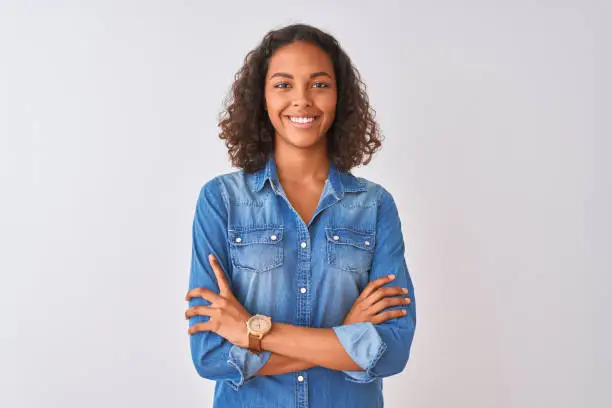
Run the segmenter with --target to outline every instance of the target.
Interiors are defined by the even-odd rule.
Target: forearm
[[[363,370],[351,358],[347,353],[335,334],[333,329],[329,328],[311,328],[295,326],[281,323],[273,323],[272,329],[262,340],[262,348],[276,354],[280,354],[287,357],[297,360],[301,360],[314,366],[320,366],[335,370]]]
[[[277,375],[295,372],[315,367],[315,364],[314,364],[286,356],[275,353],[272,353],[266,364],[256,373],[256,375],[263,376]]]

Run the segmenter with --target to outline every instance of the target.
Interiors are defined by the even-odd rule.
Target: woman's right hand
[[[374,324],[378,324],[394,318],[405,316],[406,310],[402,309],[391,310],[382,312],[383,310],[394,306],[411,304],[411,299],[403,296],[408,293],[407,289],[396,286],[390,287],[381,287],[395,279],[395,275],[388,275],[372,281],[366,286],[360,295],[356,300],[342,324],[352,324],[362,322],[370,322]]]

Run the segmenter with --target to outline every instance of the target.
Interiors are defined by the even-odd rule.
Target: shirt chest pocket
[[[358,274],[367,274],[371,267],[375,245],[375,232],[360,231],[349,228],[341,227],[326,227],[326,255],[328,264],[334,267],[350,272]]]
[[[263,227],[249,227],[228,229],[231,261],[234,267],[248,270],[254,272],[263,272],[271,270],[280,266],[283,264],[283,226],[267,226]]]

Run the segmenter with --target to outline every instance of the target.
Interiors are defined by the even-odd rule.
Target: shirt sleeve
[[[208,261],[208,255],[213,252],[225,273],[231,287],[232,286],[227,229],[228,214],[226,203],[228,198],[222,192],[220,181],[216,178],[203,185],[196,206],[192,230],[193,243],[189,281],[189,290],[198,287],[205,287],[219,294],[219,288],[211,266]],[[192,360],[196,370],[201,377],[217,381],[227,381],[237,392],[243,384],[254,377],[257,371],[265,365],[271,353],[266,350],[258,355],[251,353],[248,349],[236,346],[214,332],[201,331],[190,335],[190,347]],[[210,317],[197,315],[189,318],[189,328],[195,324],[208,321]],[[189,300],[189,307],[200,305],[211,305],[208,301],[199,296]]]
[[[348,325],[337,326],[333,328],[341,344],[349,355],[364,371],[344,371],[347,380],[360,383],[368,383],[379,377],[387,377],[401,372],[405,367],[409,358],[410,350],[416,327],[416,302],[413,285],[404,256],[405,249],[401,225],[396,205],[391,194],[380,186],[381,197],[379,206],[376,233],[376,244],[370,274],[370,281],[392,273],[396,275],[396,279],[390,282],[385,286],[400,286],[408,289],[407,297],[411,299],[411,304],[391,307],[384,310],[407,309],[406,316],[391,319],[379,324],[364,322]]]

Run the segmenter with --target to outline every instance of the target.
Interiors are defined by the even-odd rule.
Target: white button
[[[369,241],[365,241],[365,245],[368,246],[370,245],[370,242]]]
[[[306,242],[302,242],[301,245],[302,248],[306,248],[307,244]]]
[[[272,235],[271,238],[271,240],[275,241],[276,239],[277,241],[277,236],[276,235]]]
[[[298,375],[298,380],[299,382],[303,382],[304,381],[304,377],[300,375],[299,377]]]
[[[307,292],[307,289],[304,287],[300,289],[300,292],[303,294]]]
[[[239,237],[238,237],[234,240],[238,243],[239,243],[243,240]]]
[[[333,240],[338,241],[339,240],[339,236],[335,235],[333,236]]]

